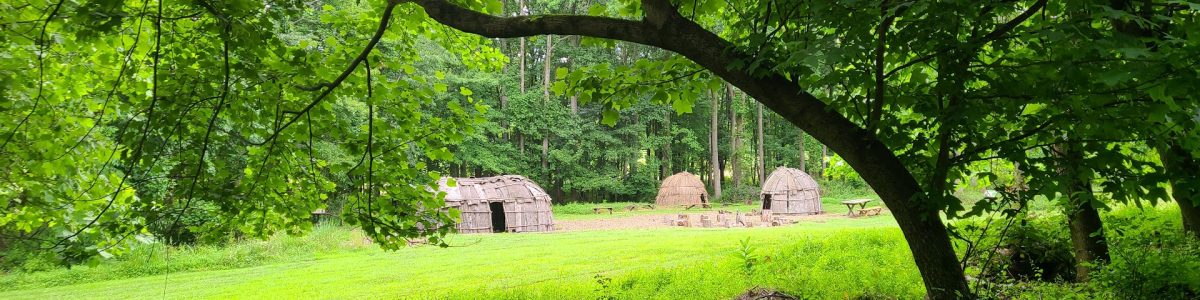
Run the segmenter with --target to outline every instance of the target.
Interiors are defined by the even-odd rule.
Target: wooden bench
[[[625,207],[625,209],[628,211],[634,211],[638,208],[637,207],[636,205],[630,205]]]
[[[685,210],[689,210],[697,206],[699,204],[692,204],[688,205],[684,204],[685,205],[681,205],[684,209]]]
[[[655,209],[655,206],[652,204],[646,204],[642,206],[646,208],[647,209],[651,209],[651,210]]]
[[[877,206],[875,207],[863,208],[858,211],[858,215],[861,216],[869,216],[878,215],[881,213],[883,208]]]
[[[593,210],[595,214],[600,214],[602,211],[607,210],[609,214],[612,214],[613,212],[613,208],[609,207],[594,207]]]

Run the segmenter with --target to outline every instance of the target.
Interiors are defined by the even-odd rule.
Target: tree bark
[[[724,79],[835,151],[869,183],[893,213],[906,239],[925,284],[928,297],[935,299],[969,298],[971,294],[950,243],[949,236],[937,210],[923,204],[922,190],[913,175],[889,147],[871,132],[852,122],[809,93],[801,89],[801,85],[780,73],[752,74],[743,69],[728,68],[733,62],[755,60],[752,54],[736,50],[735,45],[685,18],[667,0],[644,0],[642,6],[645,16],[641,21],[592,16],[570,16],[554,15],[502,18],[469,10],[443,0],[414,0],[410,2],[423,7],[428,15],[438,22],[463,31],[489,37],[510,38],[549,34],[576,35],[619,40],[657,47],[680,54]]]
[[[761,103],[757,105],[757,135],[756,133],[757,141],[757,178],[760,185],[765,181],[765,158],[764,147],[763,124],[762,106]]]
[[[740,143],[739,136],[739,127],[736,108],[736,98],[732,84],[726,83],[725,86],[727,96],[729,101],[730,121],[730,135],[729,139],[730,145],[730,151],[728,159],[729,168],[732,174],[732,182],[734,188],[738,187],[741,183],[740,166],[738,148]]]
[[[550,100],[551,72],[553,57],[553,36],[549,35],[544,36],[546,42],[546,46],[543,60],[544,64],[543,81],[543,95],[544,93],[543,107],[551,105]],[[549,178],[548,155],[549,141],[548,139],[551,133],[549,128],[544,128],[542,143],[541,166],[543,172]]]
[[[713,191],[712,195],[714,199],[720,199],[722,194],[721,183],[723,176],[721,171],[719,158],[718,135],[719,126],[718,121],[720,101],[719,97],[715,96],[714,92],[710,89],[708,92],[711,107],[710,112],[710,131],[709,138],[711,157],[711,173],[710,180],[713,187]]]
[[[671,153],[673,140],[674,137],[672,133],[671,116],[674,112],[673,110],[668,110],[665,117],[664,129],[667,139],[663,146],[663,162],[662,160],[663,173],[662,177],[664,178],[673,174]]]
[[[820,168],[818,172],[823,178],[824,174],[824,173],[827,167],[828,153],[828,146],[822,144],[821,159],[820,164]]]
[[[805,134],[803,130],[798,130],[798,146],[799,156],[798,154],[799,162],[799,166],[800,170],[805,171],[807,174],[808,170],[806,168],[806,157],[805,138]]]
[[[1164,166],[1172,189],[1172,198],[1176,201],[1180,208],[1183,228],[1185,232],[1194,237],[1200,239],[1200,160],[1180,145],[1178,139],[1174,139],[1157,146],[1159,154]]]
[[[1098,211],[1092,203],[1094,202],[1091,186],[1091,177],[1080,170],[1083,154],[1078,145],[1063,143],[1054,145],[1052,151],[1057,157],[1059,165],[1057,167],[1060,177],[1060,184],[1063,188],[1063,196],[1067,198],[1065,208],[1076,261],[1076,281],[1085,282],[1089,280],[1091,268],[1090,264],[1101,264],[1109,261],[1108,245],[1105,238],[1101,220]]]
[[[553,54],[553,36],[549,35],[544,36],[546,42],[546,46],[543,60],[544,64],[543,77],[543,87],[544,103],[550,103],[551,94],[550,90],[551,82]]]
[[[519,51],[518,55],[519,59],[519,89],[522,94],[526,93],[526,38],[523,36],[519,38]],[[518,16],[524,16],[528,11],[524,0],[518,0]]]

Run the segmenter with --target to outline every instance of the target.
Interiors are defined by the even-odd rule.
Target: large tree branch
[[[872,134],[831,109],[824,103],[800,88],[799,84],[779,74],[758,75],[729,67],[736,62],[748,62],[760,59],[738,51],[735,45],[681,16],[661,0],[646,0],[643,5],[647,12],[646,19],[641,21],[592,16],[554,15],[499,17],[478,12],[441,0],[411,0],[424,8],[427,14],[438,22],[463,31],[493,38],[511,38],[550,34],[563,35],[578,35],[626,41],[657,47],[681,54],[738,87],[836,151],[861,173],[885,198],[900,199],[898,203],[891,203],[891,209],[917,209],[908,199],[920,191],[916,181],[894,154]],[[890,174],[878,179],[866,174]]]
[[[428,15],[438,22],[462,31],[492,38],[512,38],[545,35],[576,35],[621,40],[644,44],[652,43],[646,34],[651,33],[656,30],[647,23],[640,21],[603,17],[566,15],[546,15],[503,17],[498,17],[461,7],[443,0],[413,0],[412,2],[423,7]]]
[[[552,15],[508,17],[497,17],[470,10],[442,0],[409,0],[423,7],[428,15],[438,22],[463,31],[493,38],[508,38],[550,34],[563,35],[577,35],[618,40],[653,46],[681,54],[737,87],[838,153],[874,188],[894,214],[913,252],[931,298],[956,298],[970,293],[935,207],[921,201],[921,188],[912,174],[892,151],[872,133],[854,123],[801,88],[798,83],[778,73],[751,72],[730,67],[736,64],[746,64],[763,59],[740,51],[734,45],[679,14],[666,0],[643,0],[646,18],[639,21],[604,17]],[[775,65],[768,61],[760,65]]]

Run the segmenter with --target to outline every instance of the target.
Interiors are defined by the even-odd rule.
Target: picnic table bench
[[[848,217],[855,217],[855,211],[854,206],[857,205],[859,206],[860,210],[865,209],[867,204],[873,200],[869,199],[856,199],[852,200],[842,201],[841,203],[847,206],[848,210]]]
[[[612,214],[613,212],[613,208],[609,207],[594,207],[593,210],[595,214],[600,214],[602,211],[607,210],[609,214]]]
[[[655,206],[651,204],[645,204],[643,205],[629,205],[624,208],[628,211],[634,211],[640,208],[648,209],[652,210],[655,209]]]
[[[865,208],[859,209],[858,215],[861,216],[867,216],[878,215],[881,213],[883,208],[878,206],[874,206],[876,207]]]

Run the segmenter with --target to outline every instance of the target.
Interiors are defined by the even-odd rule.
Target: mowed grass
[[[183,298],[404,298],[427,299],[577,299],[610,296],[622,299],[728,299],[753,286],[771,287],[806,298],[843,298],[867,295],[917,299],[923,295],[923,286],[901,234],[889,216],[860,219],[835,219],[819,222],[805,222],[788,227],[724,229],[672,228],[602,231],[506,234],[454,235],[449,248],[423,246],[388,252],[372,247],[355,246],[358,241],[345,241],[343,250],[315,249],[287,257],[264,260],[265,265],[224,269],[219,265],[203,271],[182,271],[159,275],[111,280],[68,280],[77,284],[31,289],[10,290],[0,294],[0,299],[47,299],[70,298],[106,299]],[[87,274],[87,268],[30,277],[27,287],[38,282],[70,277],[73,272]],[[739,243],[747,239],[752,247],[749,269]],[[322,233],[352,239],[356,236],[341,228]],[[177,259],[186,260],[185,254],[176,254]]]

